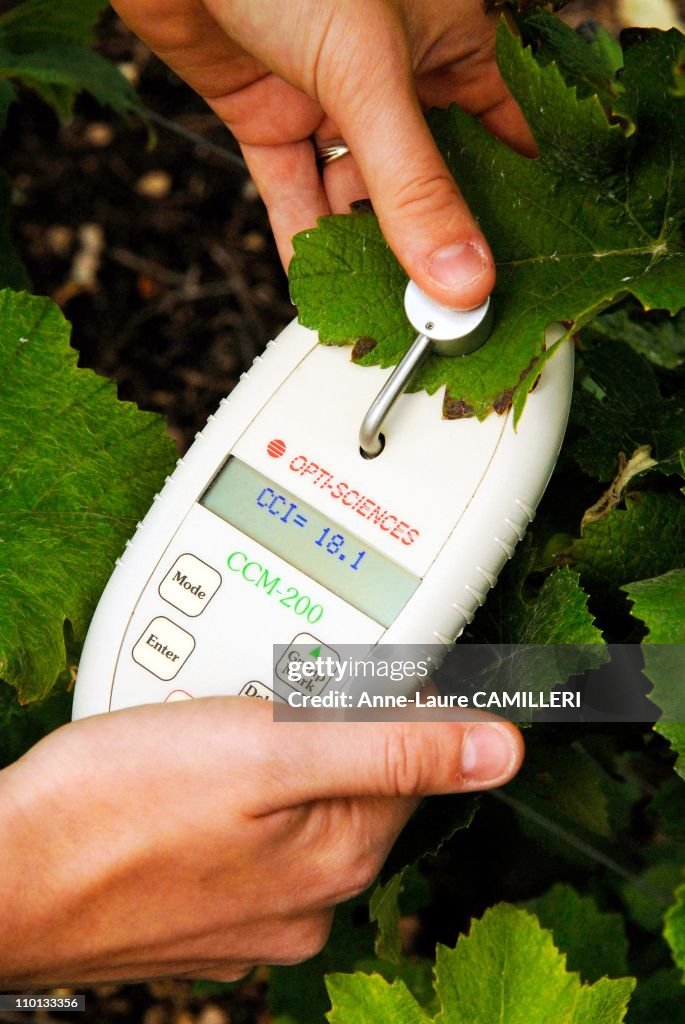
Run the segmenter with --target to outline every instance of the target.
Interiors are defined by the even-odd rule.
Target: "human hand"
[[[293,963],[314,955],[326,941],[334,905],[364,890],[373,880],[420,795],[481,789],[506,782],[518,768],[523,754],[520,733],[509,724],[439,722],[351,723],[273,722],[271,706],[249,698],[213,698],[132,708],[71,723],[48,736],[0,775],[0,833],[2,837],[0,983],[14,987],[164,976],[228,979],[240,976],[257,963]]]
[[[483,0],[365,0],[364,4],[324,0],[297,0],[286,5],[275,0],[114,0],[113,5],[135,32],[209,103],[240,143],[251,174],[265,202],[284,266],[292,255],[291,235],[314,226],[317,216],[348,211],[350,202],[369,195],[387,240],[408,274],[434,299],[453,308],[469,308],[484,301],[494,285],[495,270],[489,247],[457,188],[428,131],[420,108],[458,103],[465,111],[478,115],[488,129],[518,150],[532,156],[536,148],[521,112],[502,81],[495,59],[494,37],[499,15],[485,13]],[[318,173],[312,136],[320,144],[343,137],[352,152]]]

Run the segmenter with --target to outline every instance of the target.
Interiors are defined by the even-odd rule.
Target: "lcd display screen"
[[[419,585],[420,579],[370,546],[345,527],[338,524],[237,458],[231,456],[200,500],[200,504],[259,543],[386,628],[392,623]]]

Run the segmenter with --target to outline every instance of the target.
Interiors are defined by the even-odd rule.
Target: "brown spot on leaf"
[[[519,375],[517,383],[521,383],[529,374],[532,370],[535,365],[539,362],[540,356],[533,356],[529,363]]]
[[[377,342],[373,338],[367,337],[361,337],[355,342],[351,356],[352,361],[359,361],[376,347]]]
[[[472,405],[468,403],[463,399],[455,399],[447,391],[445,397],[443,404],[443,418],[450,420],[471,417],[474,415],[474,409]]]
[[[509,388],[504,391],[494,399],[492,404],[495,412],[500,415],[505,414],[511,407],[515,388]],[[529,363],[519,375],[517,385],[523,382],[529,375],[533,368],[539,360],[539,356],[533,356]],[[530,389],[533,390],[537,385],[541,375],[538,375]]]
[[[511,407],[513,396],[513,389],[506,389],[503,393],[496,397],[493,403],[493,409],[497,414],[501,415],[507,412]]]

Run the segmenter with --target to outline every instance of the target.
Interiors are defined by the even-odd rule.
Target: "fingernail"
[[[470,727],[465,738],[462,753],[462,770],[465,781],[474,785],[491,785],[508,778],[513,768],[517,753],[517,747],[510,730],[494,724],[480,724]]]
[[[436,283],[444,288],[456,291],[463,289],[475,283],[488,270],[488,261],[485,252],[473,243],[462,242],[446,246],[436,251],[429,260],[427,268],[429,274]]]

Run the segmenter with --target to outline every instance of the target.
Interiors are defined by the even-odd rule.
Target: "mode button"
[[[159,587],[159,593],[162,598],[189,616],[199,616],[221,585],[222,579],[219,572],[192,554],[184,553],[176,561],[164,578]]]

